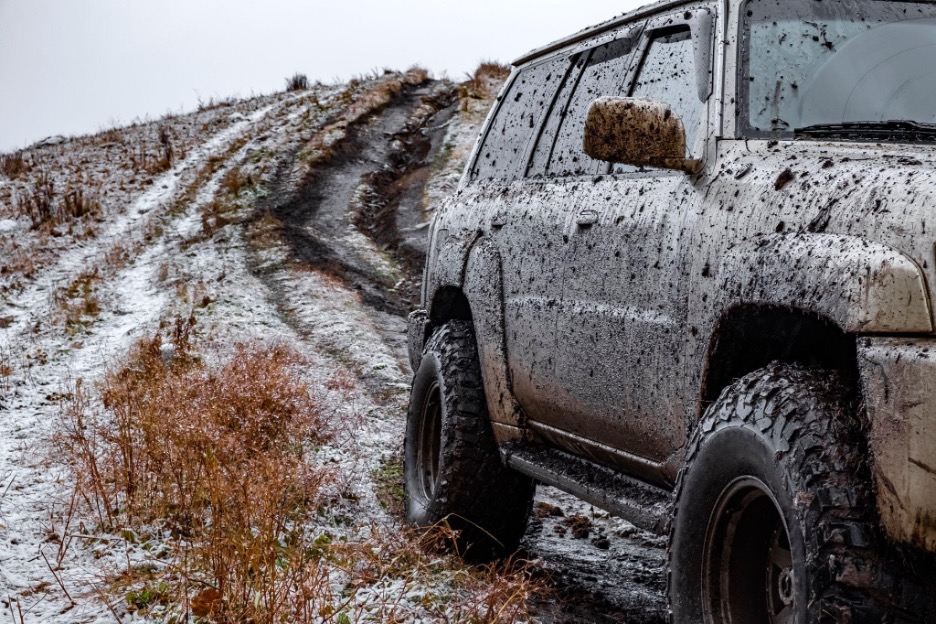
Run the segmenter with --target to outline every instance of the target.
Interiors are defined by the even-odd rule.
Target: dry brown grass
[[[83,272],[66,287],[58,289],[55,294],[55,300],[61,311],[65,328],[68,335],[73,335],[80,332],[92,323],[100,313],[101,309],[100,302],[97,292],[97,286],[101,279],[97,269]]]
[[[18,213],[25,215],[29,218],[33,229],[50,228],[74,220],[100,213],[101,209],[94,187],[80,178],[70,180],[64,194],[57,193],[53,179],[48,172],[42,171],[32,181],[23,194],[18,194],[14,205]]]
[[[309,89],[310,85],[307,77],[305,74],[297,73],[286,79],[286,92],[301,91]]]
[[[165,172],[172,168],[177,159],[182,156],[175,147],[175,140],[169,127],[161,123],[157,128],[157,141],[155,146],[151,145],[144,135],[140,135],[136,144],[129,153],[130,163],[133,170],[150,175],[157,175]]]
[[[71,460],[77,491],[103,528],[113,529],[162,523],[176,536],[186,569],[159,594],[183,602],[192,589],[211,587],[219,593],[209,610],[225,621],[272,621],[289,607],[287,598],[318,575],[305,552],[309,545],[303,522],[315,513],[316,495],[330,473],[306,461],[312,448],[330,437],[319,402],[297,376],[301,358],[286,346],[238,345],[224,364],[210,368],[194,353],[191,343],[192,320],[178,322],[170,333],[139,342],[125,365],[107,374],[100,388],[101,407],[94,407],[90,391],[79,384],[63,412],[63,430],[57,442]]]
[[[23,156],[22,152],[16,152],[11,154],[6,154],[0,155],[0,171],[6,176],[10,178],[15,178],[23,174],[28,173],[31,168],[30,164]]]
[[[460,98],[465,99],[474,99],[489,100],[495,97],[510,74],[511,70],[509,66],[494,62],[487,61],[481,63],[477,69],[460,86]]]
[[[327,443],[340,425],[333,424],[328,400],[346,401],[356,383],[346,375],[335,375],[316,390],[300,380],[301,357],[285,345],[248,344],[234,346],[228,358],[214,365],[207,364],[193,345],[193,319],[187,319],[136,345],[126,363],[108,373],[97,389],[78,384],[66,399],[57,446],[67,456],[75,482],[75,493],[105,531],[119,532],[133,541],[168,529],[172,536],[154,557],[160,560],[161,573],[150,566],[131,566],[111,584],[124,593],[128,610],[144,612],[161,604],[181,622],[193,615],[206,621],[234,623],[409,621],[418,613],[441,622],[508,623],[527,617],[530,597],[544,590],[536,570],[523,561],[509,561],[488,567],[469,567],[439,548],[455,542],[446,526],[427,531],[404,531],[374,524],[362,539],[350,539],[320,526],[321,518],[349,513],[337,475],[316,462],[314,447]],[[354,521],[367,529],[367,519]]]
[[[239,197],[242,191],[255,187],[255,182],[249,174],[245,175],[240,168],[234,166],[223,177],[220,182],[219,190],[225,195],[231,198],[235,199]]]
[[[54,221],[58,215],[55,204],[55,189],[53,180],[47,172],[42,171],[34,180],[24,195],[18,195],[16,202],[18,212],[29,217],[33,228],[36,229],[45,224]]]
[[[62,197],[60,220],[67,220],[80,219],[87,216],[97,215],[101,210],[100,204],[93,189],[89,189],[88,185],[72,181]]]

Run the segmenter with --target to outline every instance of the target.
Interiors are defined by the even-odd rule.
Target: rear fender
[[[505,317],[501,257],[491,243],[485,239],[480,239],[470,251],[465,267],[463,290],[471,305],[475,332],[489,412],[498,441],[502,443],[522,437],[519,428],[524,426],[522,412],[514,397],[508,369],[504,322]]]

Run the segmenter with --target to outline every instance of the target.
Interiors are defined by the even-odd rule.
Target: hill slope
[[[97,496],[74,445],[88,425],[75,418],[113,418],[106,391],[140,366],[139,345],[157,344],[170,359],[189,348],[175,327],[191,331],[195,366],[217,371],[239,353],[234,345],[287,345],[302,366],[288,366],[321,405],[330,430],[308,455],[328,476],[302,534],[327,553],[325,593],[316,615],[323,621],[454,621],[508,621],[533,615],[543,621],[606,621],[603,614],[623,608],[631,621],[662,621],[660,541],[550,489],[540,492],[537,513],[524,544],[535,563],[487,572],[429,555],[391,569],[382,566],[412,549],[413,539],[399,525],[400,449],[410,373],[405,357],[405,313],[415,306],[431,206],[454,189],[503,74],[490,67],[464,85],[432,80],[419,70],[369,77],[354,82],[213,105],[198,112],[70,140],[55,140],[0,159],[0,598],[0,616],[20,621],[91,622],[145,616],[158,620],[185,613],[194,598],[211,598],[197,583],[217,583],[221,575],[183,566],[181,555],[194,539],[157,520],[134,524],[128,498]],[[534,596],[543,571],[554,571],[560,594],[591,596],[563,614]],[[342,561],[333,541],[380,553],[379,574]]]

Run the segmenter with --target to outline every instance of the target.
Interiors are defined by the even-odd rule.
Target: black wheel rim
[[[423,498],[427,501],[433,500],[436,491],[441,451],[441,393],[438,383],[433,383],[426,394],[421,408],[419,441],[417,462]]]
[[[707,623],[712,624],[790,624],[795,621],[796,605],[794,566],[788,532],[776,500],[762,481],[753,477],[741,477],[727,486],[720,495],[706,532],[703,578],[703,601]]]

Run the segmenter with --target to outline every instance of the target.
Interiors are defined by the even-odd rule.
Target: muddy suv
[[[407,519],[420,526],[446,520],[460,529],[467,554],[482,557],[513,548],[524,531],[536,481],[555,486],[669,538],[667,577],[673,623],[933,622],[934,556],[936,552],[936,339],[929,287],[936,278],[936,4],[870,0],[724,0],[654,4],[521,57],[483,131],[459,191],[441,206],[433,223],[420,309],[410,319],[410,353],[415,374],[406,435],[405,467]]]

